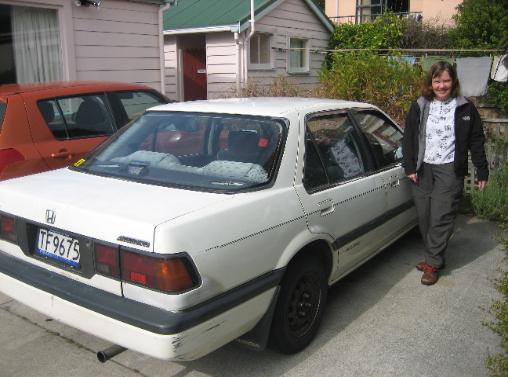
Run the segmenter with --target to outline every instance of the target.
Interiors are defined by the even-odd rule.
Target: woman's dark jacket
[[[455,172],[458,177],[464,177],[468,172],[468,149],[470,152],[472,161],[477,170],[477,179],[480,181],[487,181],[489,175],[488,164],[486,159],[484,145],[485,138],[480,116],[475,106],[463,97],[459,95],[456,99],[455,122],[455,147],[454,162]],[[402,145],[403,151],[403,164],[406,175],[414,174],[419,171],[422,165],[425,149],[425,128],[427,121],[430,105],[430,101],[421,96],[417,101],[413,102],[406,119],[404,134]]]

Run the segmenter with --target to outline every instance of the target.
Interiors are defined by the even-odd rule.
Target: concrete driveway
[[[496,277],[504,255],[502,248],[493,237],[499,232],[494,224],[460,215],[455,234],[451,241],[447,261],[447,267],[436,286],[427,287],[420,284],[420,274],[414,267],[421,255],[421,241],[417,232],[412,232],[331,288],[327,308],[320,332],[310,347],[297,355],[287,356],[268,351],[254,352],[234,342],[199,360],[191,362],[166,362],[149,358],[131,351],[124,352],[105,364],[100,364],[95,357],[95,351],[108,347],[108,343],[53,321],[0,294],[0,376],[18,377],[121,376],[264,376],[438,376],[477,377],[486,375],[484,361],[487,355],[498,351],[499,338],[481,323],[492,319],[487,310],[497,294],[491,280]]]

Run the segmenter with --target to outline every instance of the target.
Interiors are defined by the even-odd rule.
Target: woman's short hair
[[[434,99],[435,95],[432,86],[432,80],[439,75],[445,71],[447,71],[452,79],[452,84],[451,97],[458,97],[460,90],[460,86],[456,71],[452,64],[445,61],[440,61],[432,65],[427,75],[424,80],[422,88],[422,95],[429,100]]]

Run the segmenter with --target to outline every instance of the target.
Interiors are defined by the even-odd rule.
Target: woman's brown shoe
[[[426,262],[424,261],[419,262],[416,266],[416,269],[420,271],[424,271],[424,267],[426,264]],[[441,267],[438,268],[438,270],[441,270],[445,268],[445,264],[443,263]]]
[[[427,264],[426,263],[424,267],[423,265],[423,274],[421,278],[421,283],[425,285],[431,285],[435,284],[438,280],[439,278],[438,273],[438,269],[434,267]]]

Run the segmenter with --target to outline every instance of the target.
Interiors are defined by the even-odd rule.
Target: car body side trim
[[[388,211],[382,215],[341,236],[334,241],[332,246],[336,249],[338,249],[376,228],[386,222],[404,212],[414,206],[413,200],[410,200]]]
[[[190,308],[176,312],[168,311],[113,294],[68,278],[38,266],[36,266],[0,251],[0,272],[19,281],[56,296],[64,300],[114,319],[157,334],[166,335],[181,332],[218,315],[278,285],[284,273],[285,268],[270,271],[222,294]]]

